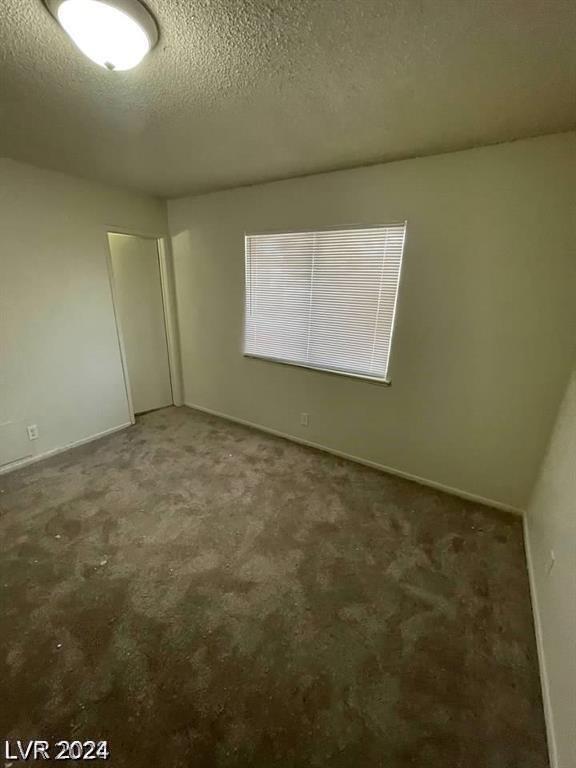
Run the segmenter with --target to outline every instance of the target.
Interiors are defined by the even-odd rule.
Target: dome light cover
[[[48,8],[79,49],[89,58],[99,65],[113,71],[129,70],[137,66],[158,40],[158,30],[154,19],[146,8],[136,0],[45,0]]]

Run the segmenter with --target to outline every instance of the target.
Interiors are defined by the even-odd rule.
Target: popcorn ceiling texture
[[[576,32],[576,4],[571,0],[509,0],[488,3],[472,0],[149,0],[162,32],[158,46],[137,70],[111,74],[93,64],[76,49],[39,0],[3,0],[0,16],[0,155],[162,196],[173,196],[423,154],[435,153],[574,128],[576,124],[574,39]]]
[[[0,631],[1,733],[8,739],[108,739],[113,768],[544,768],[548,763],[520,519],[193,410],[170,408],[141,417],[134,428],[0,478],[0,588],[4,601]]]

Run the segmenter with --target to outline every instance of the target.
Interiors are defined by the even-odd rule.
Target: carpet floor
[[[317,768],[545,768],[548,764],[521,520],[353,463],[185,408],[169,408],[142,416],[131,429],[0,477],[1,592],[0,731],[5,739],[108,740],[109,764],[117,768]]]

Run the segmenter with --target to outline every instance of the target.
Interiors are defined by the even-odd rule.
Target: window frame
[[[397,321],[399,297],[401,288],[407,237],[408,225],[407,219],[384,223],[372,223],[335,225],[254,231],[243,231],[244,257],[243,292],[244,290],[241,348],[242,356],[247,359],[279,364],[316,372],[345,377],[367,382],[381,386],[390,387],[392,382],[390,374],[393,358],[393,344]],[[402,254],[398,276],[398,285],[396,291],[390,337],[390,350],[388,362],[388,378],[384,378],[332,368],[316,366],[279,358],[253,354],[245,351],[245,335],[247,319],[247,238],[256,236],[279,235],[351,230],[356,230],[395,227],[404,226],[404,236]]]

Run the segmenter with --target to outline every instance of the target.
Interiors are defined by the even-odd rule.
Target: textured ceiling
[[[137,70],[112,74],[94,65],[77,50],[38,0],[2,0],[0,11],[0,154],[43,166],[169,197],[250,183],[572,129],[576,126],[576,3],[572,0],[152,0],[148,3],[160,24],[160,43]]]

